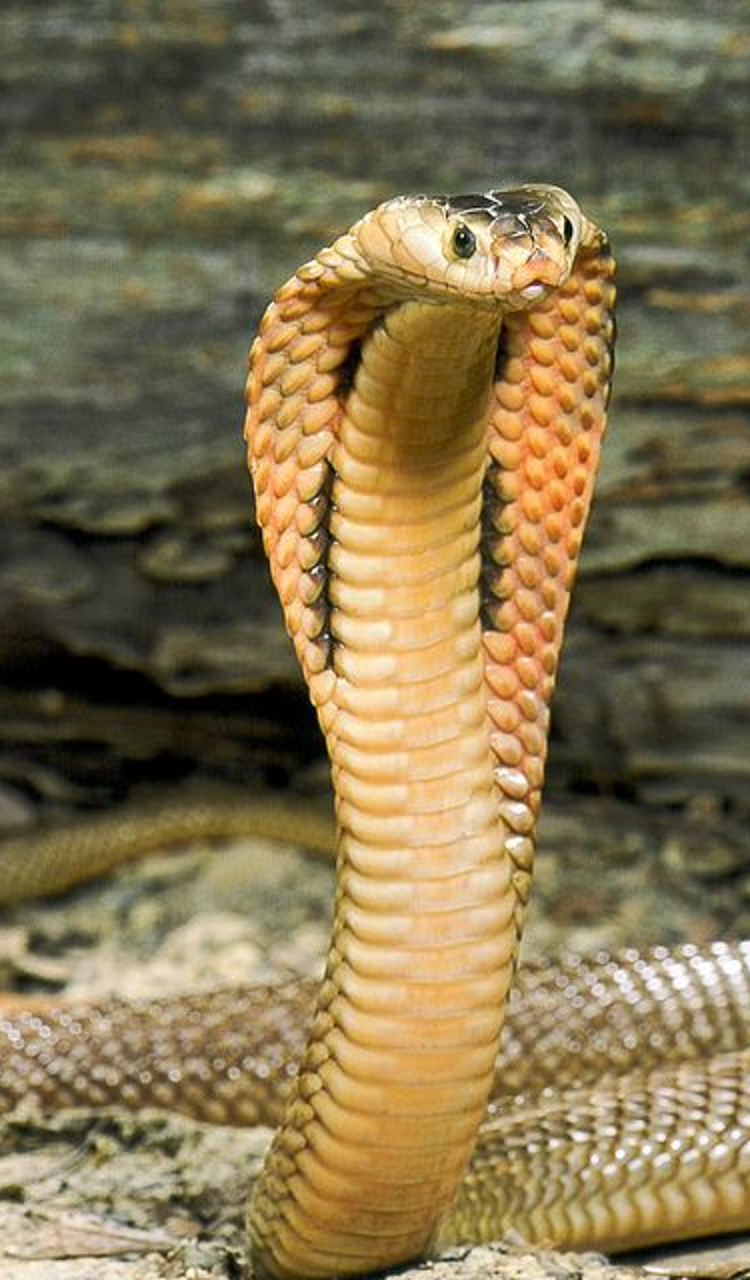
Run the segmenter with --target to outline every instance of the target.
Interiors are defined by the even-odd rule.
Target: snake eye
[[[456,256],[461,259],[469,259],[474,253],[477,246],[476,238],[474,234],[466,224],[461,223],[455,228],[452,238],[452,247]]]
[[[569,247],[574,235],[574,226],[570,218],[564,215],[562,224],[563,234],[563,241],[565,248]]]

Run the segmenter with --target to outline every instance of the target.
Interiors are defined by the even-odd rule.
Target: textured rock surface
[[[259,716],[258,692],[297,683],[253,530],[239,434],[244,353],[267,294],[300,260],[374,201],[398,189],[462,189],[538,176],[568,184],[613,232],[621,264],[620,348],[615,410],[559,699],[552,782],[624,787],[639,795],[682,801],[697,788],[736,801],[748,787],[750,522],[750,267],[742,246],[749,227],[750,21],[745,4],[674,6],[668,4],[448,2],[439,6],[293,5],[177,2],[159,6],[61,0],[39,7],[9,0],[0,16],[2,111],[0,222],[1,345],[0,494],[0,679],[10,692],[0,720],[11,778],[48,798],[66,781],[89,797],[124,789],[134,776],[205,769],[226,774],[288,766],[297,753],[277,727],[271,748],[242,765],[248,719]],[[192,727],[220,720],[221,733]]]

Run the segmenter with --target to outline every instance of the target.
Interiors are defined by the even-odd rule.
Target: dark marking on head
[[[442,208],[447,218],[459,218],[470,224],[484,223],[494,236],[498,235],[510,239],[527,238],[533,243],[540,232],[552,233],[560,237],[567,249],[574,236],[574,225],[566,215],[560,220],[559,212],[544,192],[531,189],[518,188],[506,190],[492,190],[482,193],[467,193],[419,198],[430,200]]]
[[[439,195],[432,197],[438,204],[442,205],[448,215],[468,215],[481,217],[490,222],[505,215],[525,220],[537,217],[546,212],[545,198],[536,192],[522,189],[511,189],[506,191],[494,190],[483,193],[469,193],[453,195]]]
[[[496,210],[495,204],[488,194],[465,194],[461,195],[436,197],[439,203],[443,204],[449,214],[462,214],[466,213],[480,216],[484,215],[487,220],[491,220],[495,216]]]

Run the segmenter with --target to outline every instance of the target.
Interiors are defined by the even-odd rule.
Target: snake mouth
[[[542,295],[548,289],[558,287],[565,273],[565,264],[552,258],[543,249],[535,247],[524,262],[515,269],[512,275],[512,286],[514,291],[527,299],[533,299]]]

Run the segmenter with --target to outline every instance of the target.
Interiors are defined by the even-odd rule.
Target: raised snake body
[[[481,196],[397,199],[380,206],[299,271],[275,296],[252,351],[247,431],[258,512],[275,585],[330,750],[339,830],[336,911],[326,975],[317,997],[301,1067],[285,1090],[282,1121],[250,1205],[249,1226],[257,1268],[276,1276],[336,1276],[383,1268],[454,1240],[489,1238],[513,1225],[532,1240],[615,1247],[750,1224],[750,1128],[745,1069],[747,954],[743,948],[574,965],[583,997],[573,1002],[571,973],[532,980],[504,1061],[510,1089],[526,1092],[524,1101],[498,1103],[465,1175],[492,1088],[501,1028],[529,891],[551,698],[564,621],[603,432],[611,366],[614,265],[604,236],[558,187],[528,187]],[[77,1061],[101,1013],[9,1016],[6,1092],[12,1102],[29,1074],[27,1045],[41,1024]],[[572,1070],[543,1046],[545,1018],[559,1051],[561,1019],[577,1007],[580,1051]],[[197,1023],[185,1007],[143,1015],[145,1027]],[[44,1103],[57,1091],[37,1062],[33,1086]],[[562,1074],[570,1086],[559,1098],[535,1097],[544,1086]],[[283,1017],[279,1034],[262,1024],[257,1055],[286,1035]],[[0,861],[0,891],[24,878]],[[613,1078],[630,1053],[640,1075]],[[689,1062],[677,1063],[669,1037],[683,1040]],[[161,1048],[168,1062],[179,1049],[179,1032]],[[128,1081],[115,1071],[114,1093],[127,1094]],[[703,1062],[708,1045],[725,1056]]]

